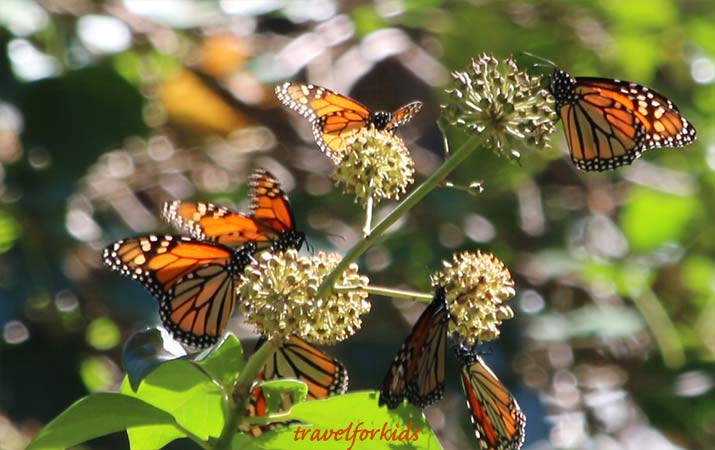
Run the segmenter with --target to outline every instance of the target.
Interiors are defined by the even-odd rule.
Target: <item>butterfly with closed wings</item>
[[[400,405],[405,398],[418,407],[425,408],[442,398],[444,391],[445,368],[448,334],[448,324],[450,317],[446,302],[446,290],[442,287],[437,287],[433,300],[424,311],[414,326],[411,332],[399,350],[385,377],[379,399],[379,405],[386,405],[390,410]]]
[[[681,147],[696,141],[696,130],[681,114],[678,109],[669,99],[649,88],[636,83],[606,78],[575,77],[556,67],[550,79],[549,90],[555,99],[556,110],[563,124],[571,158],[578,169],[589,171],[602,171],[630,164],[646,150],[664,147]]]
[[[466,401],[474,431],[482,450],[519,450],[524,443],[526,419],[515,399],[484,362],[472,349],[458,343],[453,347],[461,366],[461,380],[466,397]]]
[[[287,82],[275,87],[275,91],[278,98],[283,104],[307,118],[311,123],[315,140],[321,150],[337,164],[341,161],[347,146],[347,139],[365,127],[372,126],[379,130],[391,131],[409,122],[422,107],[422,103],[418,101],[410,103],[399,108],[395,112],[383,111],[372,111],[358,101],[325,88],[309,84],[303,84],[292,82]]]
[[[295,231],[293,217],[286,197],[277,181],[266,171],[258,170],[251,184],[254,207],[252,216],[244,216],[210,204],[174,202],[164,207],[165,215],[177,228],[190,233],[193,237],[152,235],[120,240],[108,246],[103,253],[103,261],[110,269],[140,282],[160,303],[160,317],[165,328],[178,340],[196,347],[206,347],[215,343],[224,331],[238,301],[237,279],[260,245],[274,245],[281,249],[285,247],[299,248],[304,240],[302,233]]]

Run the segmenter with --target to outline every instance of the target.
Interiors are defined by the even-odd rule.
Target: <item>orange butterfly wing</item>
[[[304,233],[295,230],[295,219],[287,197],[276,178],[268,171],[260,169],[254,172],[251,181],[252,198],[251,217],[265,229],[269,229],[276,233],[272,245],[273,250],[281,251],[291,248],[300,249],[305,239]]]
[[[261,380],[267,380],[285,378],[292,378],[305,382],[308,387],[307,400],[323,399],[332,395],[343,394],[347,391],[348,373],[344,366],[338,361],[297,336],[293,336],[274,354],[258,377]],[[247,410],[249,417],[259,417],[267,415],[268,409],[265,395],[260,385],[252,391],[251,397]],[[256,437],[268,430],[272,430],[291,423],[290,421],[258,426],[243,426],[240,430]],[[288,410],[294,402],[284,396],[280,410]],[[260,340],[257,349],[266,341]]]
[[[287,82],[275,88],[278,98],[283,104],[307,118],[312,124],[314,137],[321,150],[337,163],[342,159],[346,144],[346,139],[362,128],[368,125],[372,114],[369,109],[357,101],[328,89],[310,84],[302,84]]]
[[[249,252],[235,251],[228,247],[199,241],[186,237],[150,235],[122,240],[108,246],[103,253],[103,262],[111,269],[140,282],[160,303],[160,316],[165,327],[177,339],[188,344],[201,347],[212,345],[223,332],[237,302],[236,278],[250,260]]]
[[[270,234],[266,233],[266,229],[250,217],[231,210],[227,208],[210,203],[177,201],[165,203],[162,209],[162,218],[179,230],[184,232],[196,239],[209,242],[215,242],[232,247],[239,247],[250,241],[266,241],[275,237],[273,232],[269,230]]]
[[[519,450],[524,443],[526,419],[515,399],[487,366],[481,358],[466,347],[459,347],[454,349],[462,365],[461,372],[461,378],[466,397],[466,401],[475,434],[480,443],[480,448],[487,450]]]
[[[261,375],[262,379],[292,378],[305,382],[308,387],[308,400],[327,398],[331,395],[337,395],[346,393],[348,382],[348,372],[340,362],[297,336],[292,336],[273,356],[266,365]]]
[[[414,116],[421,110],[422,106],[422,102],[415,101],[401,107],[392,113],[391,119],[386,129],[393,129],[403,125],[411,121]]]
[[[249,216],[233,211],[228,208],[209,203],[176,201],[165,203],[162,212],[162,218],[179,230],[189,234],[196,239],[208,242],[214,242],[232,247],[241,247],[248,243],[255,243],[258,249],[270,246],[275,250],[284,250],[288,248],[300,249],[304,240],[304,233],[295,230],[295,221],[288,199],[276,178],[263,169],[257,169],[252,176],[250,185],[252,202],[252,211]]]
[[[679,112],[676,106],[664,96],[644,86],[630,82],[600,78],[576,77],[557,69],[552,76],[551,91],[556,100],[557,111],[564,125],[566,138],[574,164],[581,170],[606,170],[629,164],[648,149],[664,147],[681,147],[696,140],[696,130]]]
[[[379,400],[379,405],[385,404],[391,409],[400,405],[404,398],[419,407],[425,408],[443,397],[444,386],[447,338],[447,329],[449,314],[447,309],[444,288],[438,288],[434,299],[422,314],[414,326],[411,332],[397,354],[385,377]]]

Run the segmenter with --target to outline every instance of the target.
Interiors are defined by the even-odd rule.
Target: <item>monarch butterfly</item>
[[[446,302],[446,293],[444,287],[437,287],[433,301],[424,311],[414,326],[411,333],[398,352],[384,380],[379,400],[379,405],[386,405],[391,409],[400,405],[404,398],[419,407],[425,408],[442,398],[444,391],[445,365],[447,345],[447,326],[450,318]]]
[[[188,233],[193,237],[165,236],[146,236],[118,241],[106,248],[103,254],[104,263],[113,270],[137,280],[149,290],[160,302],[160,317],[164,326],[176,339],[196,347],[204,347],[214,344],[225,328],[237,302],[236,279],[250,261],[253,253],[269,244],[274,250],[299,249],[304,241],[304,234],[294,229],[294,218],[287,199],[278,182],[268,171],[258,169],[251,178],[252,203],[252,215],[246,216],[212,204],[184,202],[166,203],[163,210],[164,218],[179,229]],[[240,249],[232,248],[241,245]]]
[[[346,147],[346,139],[363,128],[372,125],[377,129],[390,131],[409,122],[422,107],[422,103],[418,101],[402,106],[392,113],[387,111],[372,111],[362,104],[355,100],[322,87],[309,84],[302,84],[291,82],[287,82],[281,85],[276,86],[275,91],[278,98],[283,104],[307,118],[312,125],[314,137],[321,150],[332,159],[336,164],[340,162]]]
[[[515,399],[476,353],[469,348],[458,344],[454,349],[461,364],[461,380],[466,396],[467,407],[470,413],[470,418],[481,449],[486,450],[519,450],[524,443],[526,419]]]
[[[276,178],[264,169],[257,169],[252,175],[250,185],[252,203],[250,215],[245,215],[211,203],[175,201],[165,203],[162,210],[162,217],[174,227],[198,240],[217,243],[232,247],[242,246],[247,242],[255,242],[258,250],[268,246],[277,251],[283,251],[289,248],[300,249],[305,240],[305,234],[296,230],[294,216],[287,197]]]
[[[188,237],[166,235],[162,236],[151,235],[117,241],[103,250],[103,263],[111,269],[140,282],[160,302],[160,317],[165,328],[178,340],[195,347],[205,347],[214,344],[225,328],[237,301],[236,278],[249,262],[255,246],[251,243],[238,250],[219,244],[202,242]]]
[[[267,380],[281,378],[292,378],[305,382],[308,387],[307,400],[323,399],[333,395],[343,394],[347,391],[348,373],[342,363],[297,336],[293,336],[273,355],[257,378]],[[264,416],[268,414],[266,400],[260,385],[252,391],[248,408],[248,416]],[[289,423],[285,422],[261,426],[243,427],[242,431],[247,432],[254,436],[258,436],[267,431]],[[294,403],[293,399],[283,398],[282,410],[288,410]],[[258,346],[263,345],[264,340],[260,340]]]
[[[342,363],[297,336],[292,336],[274,354],[268,362],[259,376],[260,379],[292,378],[306,383],[308,387],[308,399],[322,399],[331,395],[342,394],[346,393],[348,382],[348,373]],[[264,344],[260,340],[258,346]]]
[[[696,139],[696,130],[680,113],[675,105],[664,96],[644,86],[632,82],[603,78],[575,77],[556,67],[550,79],[549,90],[555,99],[556,109],[563,124],[571,158],[578,169],[590,171],[602,171],[630,164],[645,151],[653,148],[686,146]]]

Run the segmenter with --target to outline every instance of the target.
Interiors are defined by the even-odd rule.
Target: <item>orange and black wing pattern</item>
[[[276,178],[263,169],[257,169],[252,175],[250,184],[252,204],[252,212],[248,215],[242,214],[225,207],[209,203],[177,201],[165,203],[161,213],[164,220],[179,230],[201,241],[212,242],[236,248],[245,246],[249,243],[257,249],[270,247],[274,250],[284,250],[288,248],[300,249],[304,241],[304,234],[295,230],[295,220],[287,197]]]
[[[297,336],[292,336],[273,356],[266,365],[260,377],[266,380],[285,378],[290,378],[302,381],[308,386],[308,400],[321,399],[334,395],[344,394],[347,390],[348,384],[348,372],[340,362]]]
[[[309,84],[286,82],[275,89],[278,98],[283,104],[307,118],[312,125],[315,139],[321,150],[338,164],[342,158],[346,145],[346,139],[370,123],[372,113],[367,107],[355,100],[325,88]]]
[[[203,347],[213,344],[223,332],[237,302],[236,278],[250,260],[250,254],[220,245],[198,241],[192,238],[166,235],[162,236],[152,235],[116,241],[103,251],[103,262],[111,269],[140,282],[160,303],[160,316],[165,327],[176,339],[194,346]]]
[[[348,373],[342,363],[297,336],[293,336],[273,355],[257,378],[264,380],[291,378],[305,382],[308,387],[307,400],[323,399],[333,395],[343,394],[347,391]],[[249,417],[259,417],[267,415],[268,411],[267,403],[263,389],[259,386],[252,391],[247,413]],[[248,433],[255,437],[259,436],[264,432],[288,425],[292,422],[281,422],[268,425],[256,426],[242,426],[241,431]],[[283,396],[281,400],[281,411],[287,411],[294,403],[294,399]],[[265,342],[262,338],[258,343],[257,348]]]
[[[391,118],[388,124],[387,129],[392,129],[397,128],[411,121],[414,116],[421,110],[422,106],[422,102],[416,101],[403,106],[396,110],[391,114]]]
[[[405,398],[418,407],[425,408],[442,398],[444,391],[444,385],[449,315],[446,303],[446,294],[444,288],[438,287],[433,300],[418,319],[411,332],[397,354],[385,377],[379,400],[379,405],[386,405],[391,409],[400,405]]]
[[[479,355],[464,346],[455,347],[455,351],[461,364],[461,379],[466,396],[466,400],[475,434],[482,450],[519,450],[524,443],[526,419],[515,399],[487,366]]]
[[[696,141],[696,130],[681,114],[678,109],[669,99],[649,88],[632,82],[604,78],[574,77],[561,69],[556,69],[550,80],[550,90],[555,99],[557,112],[562,121],[572,161],[580,170],[601,171],[630,164],[646,150],[664,147],[681,147]]]
[[[177,200],[165,203],[162,210],[162,217],[169,223],[177,229],[188,234],[195,239],[207,242],[213,242],[232,247],[241,247],[248,242],[264,242],[275,238],[275,232],[266,229],[249,216],[233,211],[226,207],[204,202],[189,202]]]
[[[262,226],[263,230],[272,230],[275,236],[272,240],[272,249],[278,251],[283,251],[289,248],[300,249],[305,240],[305,235],[295,229],[295,219],[287,197],[276,178],[269,172],[262,169],[257,169],[252,176],[250,186],[252,194],[251,218]]]

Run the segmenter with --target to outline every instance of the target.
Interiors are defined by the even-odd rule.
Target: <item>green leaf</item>
[[[283,401],[281,394],[286,393],[290,394],[294,404],[306,401],[308,390],[308,386],[303,382],[291,379],[280,379],[278,380],[272,380],[261,382],[258,386],[261,388],[266,399],[266,406],[268,413],[282,411]]]
[[[79,444],[88,440],[136,426],[146,425],[167,424],[162,426],[173,428],[171,424],[175,424],[174,418],[166,412],[135,398],[120,394],[112,393],[96,393],[78,400],[52,421],[38,434],[28,447],[28,450],[51,449],[62,449]]]
[[[137,390],[141,381],[155,369],[167,361],[177,359],[179,356],[167,350],[164,339],[159,329],[155,328],[150,328],[138,332],[134,334],[129,338],[124,346],[122,356],[122,362],[124,367],[127,372],[127,376],[133,390]]]
[[[684,236],[687,230],[687,225],[692,221],[699,207],[697,198],[693,196],[678,196],[644,188],[636,188],[631,191],[628,201],[623,210],[620,218],[621,226],[633,250],[639,252],[653,251],[666,242],[677,241]]]
[[[313,450],[323,448],[336,448],[347,449],[368,448],[372,450],[417,449],[441,449],[440,445],[427,423],[421,410],[411,405],[406,404],[393,410],[378,406],[377,400],[379,393],[372,391],[362,391],[321,400],[308,401],[295,405],[292,409],[292,417],[305,423],[284,428],[274,432],[268,432],[257,438],[249,441],[245,435],[237,435],[232,444],[233,450],[252,448],[266,450],[283,450],[287,448],[294,450]]]
[[[201,439],[206,440],[210,437],[219,435],[225,421],[222,405],[223,391],[208,375],[191,362],[183,359],[166,362],[158,367],[145,378],[136,392],[132,391],[128,379],[124,380],[121,389],[123,393],[140,398],[146,402],[171,413],[179,424]],[[128,430],[131,448],[145,450],[161,448],[170,442],[185,435],[176,428],[162,425],[143,427],[134,427]]]
[[[245,364],[242,347],[239,341],[234,335],[229,333],[204,356],[202,356],[195,361],[214,379],[227,389],[231,388],[236,379],[237,379]]]

